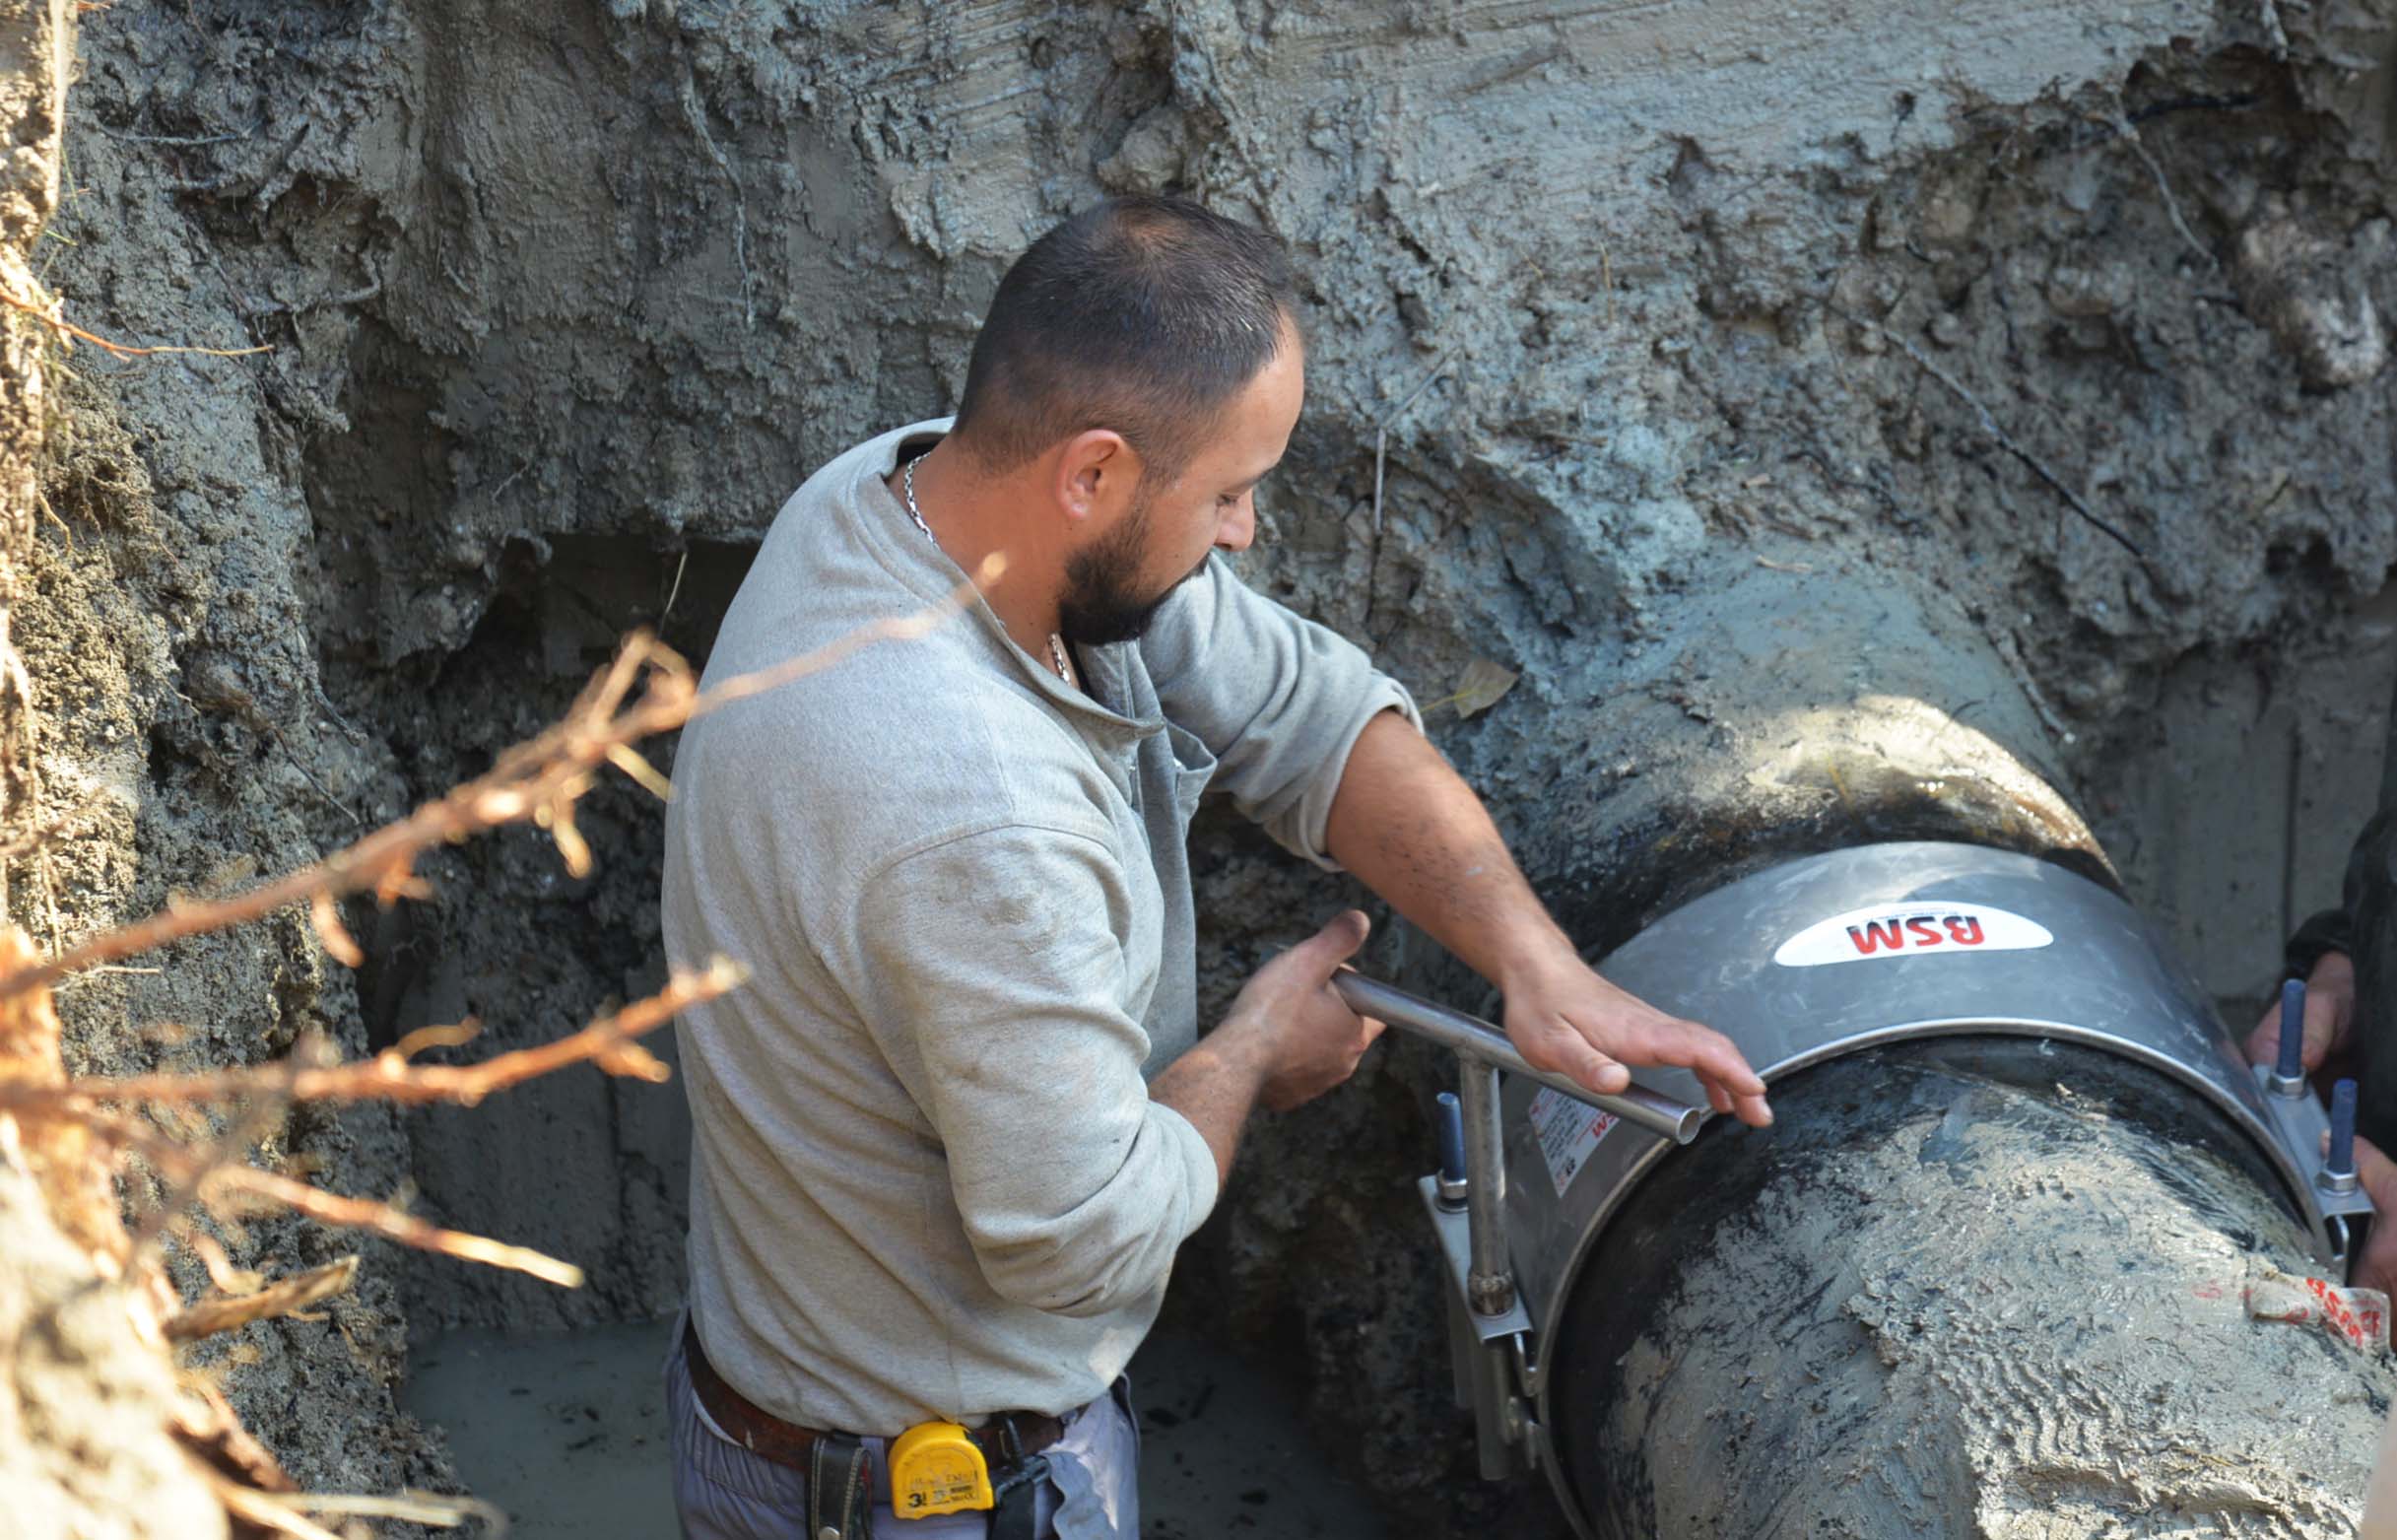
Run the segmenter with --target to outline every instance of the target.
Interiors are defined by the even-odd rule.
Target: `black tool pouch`
[[[810,1450],[807,1497],[809,1514],[805,1540],[871,1540],[873,1484],[869,1454],[860,1439],[828,1435],[817,1438]]]
[[[995,1490],[989,1529],[990,1540],[1037,1540],[1036,1490],[1048,1472],[1045,1456],[1035,1454],[1023,1459],[1005,1477]]]

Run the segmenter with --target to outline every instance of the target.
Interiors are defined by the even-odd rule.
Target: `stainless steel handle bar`
[[[1434,1042],[1463,1056],[1532,1080],[1685,1146],[1694,1139],[1707,1109],[1686,1105],[1635,1084],[1623,1093],[1610,1095],[1593,1092],[1566,1076],[1532,1068],[1498,1026],[1345,969],[1333,976],[1334,987],[1352,1010]]]

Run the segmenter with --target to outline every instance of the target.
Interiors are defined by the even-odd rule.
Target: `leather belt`
[[[705,1357],[694,1326],[686,1319],[683,1346],[695,1394],[708,1415],[728,1437],[762,1458],[805,1473],[809,1469],[808,1453],[825,1433],[788,1423],[761,1409],[722,1380]],[[1064,1423],[1054,1416],[1021,1411],[992,1414],[982,1427],[967,1430],[967,1436],[981,1451],[994,1474],[1015,1464],[1019,1458],[1046,1448],[1062,1438]],[[1011,1447],[1007,1435],[1011,1429],[1015,1438]]]

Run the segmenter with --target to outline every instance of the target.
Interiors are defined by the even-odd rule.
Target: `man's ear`
[[[1090,429],[1066,441],[1057,460],[1053,496],[1056,505],[1077,532],[1090,528],[1094,519],[1104,523],[1108,515],[1128,503],[1142,472],[1139,456],[1119,433],[1106,429]]]

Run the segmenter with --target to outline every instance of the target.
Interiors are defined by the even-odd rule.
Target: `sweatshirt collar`
[[[918,443],[928,448],[946,435],[955,419],[941,417],[892,431],[860,447],[850,498],[839,500],[854,511],[856,532],[882,565],[929,607],[943,605],[966,580],[965,574],[939,545],[921,532],[887,481]],[[1128,716],[1106,706],[1091,694],[1067,686],[1046,662],[1019,645],[978,592],[958,623],[974,627],[988,647],[1021,675],[1083,732],[1099,741],[1126,744],[1163,730],[1164,719]],[[1098,685],[1112,699],[1123,700],[1127,660],[1118,654],[1136,642],[1078,648],[1084,683]]]

